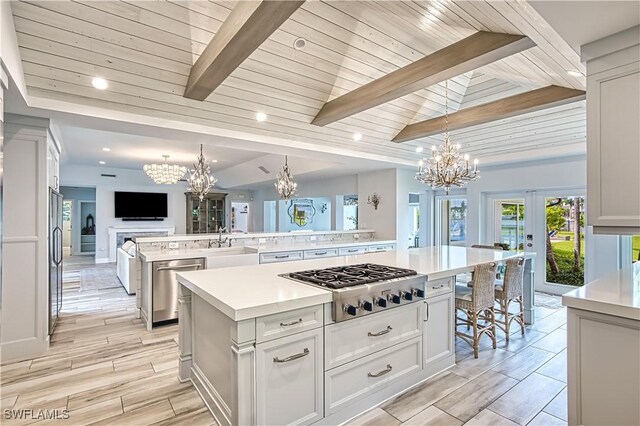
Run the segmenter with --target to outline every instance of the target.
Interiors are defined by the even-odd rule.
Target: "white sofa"
[[[128,294],[132,295],[135,294],[141,279],[140,260],[135,256],[130,255],[129,253],[121,248],[117,248],[117,276],[124,287]]]

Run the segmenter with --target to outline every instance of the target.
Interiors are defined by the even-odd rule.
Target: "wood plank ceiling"
[[[86,1],[13,1],[12,7],[29,95],[197,124],[382,155],[403,160],[417,160],[416,147],[441,142],[440,134],[397,145],[390,140],[409,124],[432,119],[444,113],[444,84],[433,85],[320,128],[309,124],[327,102],[454,43],[478,31],[487,31],[527,35],[537,46],[449,80],[449,107],[451,112],[554,84],[583,91],[586,79],[569,75],[566,70],[585,72],[577,54],[524,2],[448,1],[447,0],[366,2],[340,1],[307,1],[231,74],[204,102],[183,98],[191,68],[236,4],[231,1]],[[463,150],[483,160],[495,155],[517,152],[530,157],[536,149],[585,144],[585,102],[578,102],[451,132],[451,139],[463,145]],[[109,89],[101,93],[90,86],[91,78],[98,75],[110,81]],[[293,42],[300,36],[308,42],[303,50],[293,49]],[[255,120],[256,111],[268,113],[268,121],[259,123]],[[354,142],[353,133],[362,133],[362,141]]]

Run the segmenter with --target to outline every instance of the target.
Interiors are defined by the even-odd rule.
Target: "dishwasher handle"
[[[173,270],[181,269],[192,268],[200,269],[203,266],[200,264],[188,264],[184,265],[180,265],[172,266],[160,267],[156,268],[156,271]]]

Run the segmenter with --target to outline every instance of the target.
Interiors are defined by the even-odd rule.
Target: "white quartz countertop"
[[[332,300],[331,292],[281,277],[280,274],[312,269],[367,263],[373,263],[411,269],[426,275],[430,280],[451,276],[471,270],[477,264],[494,261],[503,261],[509,258],[525,255],[521,253],[448,246],[431,247],[319,259],[215,269],[178,273],[176,278],[182,284],[235,321],[267,315],[328,302]],[[533,257],[532,253],[526,256]]]
[[[568,307],[627,318],[640,321],[640,271],[636,271],[635,279],[632,266],[592,282],[563,295],[563,304]],[[635,263],[636,270],[640,270],[640,263]]]
[[[367,246],[379,244],[395,244],[396,240],[377,240],[343,242],[313,242],[287,243],[252,246],[244,246],[255,250],[259,253],[269,253],[305,250],[326,249],[348,247]],[[170,250],[139,252],[139,256],[142,261],[148,262],[208,257],[207,250],[217,250],[215,249],[202,249]],[[227,247],[224,245],[221,251]]]
[[[295,231],[287,232],[265,233],[228,233],[223,235],[236,239],[255,238],[299,237],[319,235],[348,234],[356,234],[375,233],[375,229],[359,229],[357,230],[338,230],[316,231]],[[214,239],[218,238],[218,233],[210,233],[208,234],[174,234],[164,237],[141,237],[135,238],[135,243],[163,242],[174,241],[204,240],[209,239]]]

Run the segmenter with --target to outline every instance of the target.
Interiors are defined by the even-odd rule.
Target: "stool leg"
[[[474,358],[478,359],[479,353],[479,347],[478,326],[478,316],[477,312],[473,312],[472,315],[473,336],[473,340]]]
[[[510,319],[509,308],[510,300],[506,299],[505,301],[504,299],[504,307],[503,309],[504,313],[505,329],[506,337],[506,341],[509,342],[510,324]]]
[[[490,313],[491,325],[492,337],[493,349],[496,349],[497,345],[496,328],[496,323],[495,308],[491,307],[493,308],[490,308]]]
[[[524,311],[523,297],[519,296],[517,300],[518,300],[519,307],[520,311],[519,315],[520,319],[521,333],[524,337],[525,332]]]

